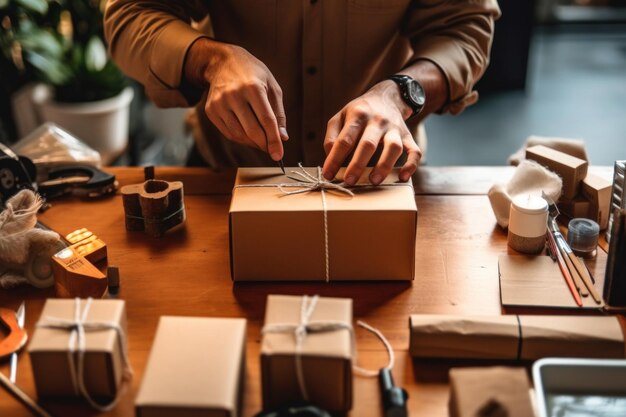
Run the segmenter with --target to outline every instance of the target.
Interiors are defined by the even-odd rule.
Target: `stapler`
[[[49,172],[47,180],[39,183],[39,193],[47,199],[58,197],[62,195],[69,194],[88,197],[97,197],[114,193],[117,189],[118,184],[114,175],[105,172],[92,166],[86,165],[77,165],[54,169]]]

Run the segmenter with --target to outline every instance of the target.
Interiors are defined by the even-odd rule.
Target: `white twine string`
[[[85,331],[115,330],[118,335],[123,364],[124,373],[123,378],[128,379],[131,377],[133,372],[128,359],[126,336],[123,330],[119,324],[110,322],[85,322],[92,303],[92,298],[88,298],[81,315],[80,299],[76,297],[74,308],[74,320],[60,318],[47,316],[37,323],[37,327],[65,330],[69,330],[70,334],[68,348],[68,358],[73,389],[76,395],[82,395],[91,407],[102,412],[110,411],[115,407],[120,397],[120,392],[107,404],[101,404],[96,402],[87,391],[84,381],[84,361],[86,342]],[[74,352],[78,352],[78,364],[76,364]]]
[[[334,190],[348,195],[352,197],[355,194],[349,189],[345,183],[336,183],[327,180],[323,177],[321,167],[317,166],[317,176],[312,175],[299,163],[299,171],[293,170],[289,172],[292,174],[286,177],[296,182],[269,184],[239,184],[233,188],[261,188],[270,187],[277,188],[285,195],[292,195],[310,192],[319,190],[321,192],[323,212],[325,266],[325,281],[330,282],[330,268],[328,216],[327,202],[325,192],[327,190]],[[412,184],[408,183],[390,183],[379,185],[386,186],[408,186],[412,188]],[[375,187],[371,185],[358,185],[352,187],[364,188]],[[288,192],[287,188],[299,188]]]
[[[311,333],[318,333],[342,330],[347,330],[350,334],[351,344],[351,348],[354,360],[356,363],[356,340],[353,327],[348,323],[330,320],[310,322],[310,319],[317,305],[319,297],[318,295],[311,297],[304,295],[302,299],[300,315],[300,320],[298,324],[292,324],[278,323],[265,325],[261,331],[262,335],[270,333],[293,333],[295,340],[295,354],[294,356],[297,380],[301,396],[304,401],[309,401],[308,391],[307,391],[302,362],[302,347],[308,334]],[[383,343],[388,353],[389,361],[385,368],[392,369],[394,364],[395,359],[393,349],[388,341],[380,331],[372,326],[362,321],[357,321],[357,325],[362,327],[375,334]],[[377,377],[378,371],[368,369],[353,365],[353,369],[358,375],[366,377]]]

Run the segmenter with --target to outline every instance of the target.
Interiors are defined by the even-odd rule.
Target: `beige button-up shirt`
[[[224,139],[204,115],[204,99],[181,92],[181,81],[186,51],[195,40],[204,36],[243,47],[267,65],[282,88],[290,140],[285,143],[285,164],[295,166],[299,161],[309,166],[322,165],[325,158],[323,143],[327,121],[351,100],[362,94],[373,85],[418,59],[430,60],[443,71],[449,86],[449,100],[442,112],[457,113],[477,100],[477,93],[472,89],[487,66],[495,19],[500,13],[496,0],[206,0],[108,0],[105,16],[105,32],[113,58],[126,73],[143,84],[149,97],[160,107],[198,105],[196,116],[196,144],[210,166],[256,166],[274,164],[266,154]],[[419,126],[410,126],[420,145]]]

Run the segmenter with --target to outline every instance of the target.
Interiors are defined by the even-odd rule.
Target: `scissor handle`
[[[8,335],[4,339],[0,340],[0,358],[6,357],[15,352],[19,351],[26,343],[27,339],[27,332],[19,326],[17,321],[16,312],[9,309],[0,308],[0,325],[8,331]]]

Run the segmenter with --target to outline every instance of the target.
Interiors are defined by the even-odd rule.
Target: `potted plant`
[[[123,75],[108,56],[103,41],[103,13],[104,1],[98,0],[0,0],[0,12],[4,9],[14,16],[9,25],[3,25],[11,28],[9,51],[14,62],[34,74],[34,78],[43,83],[33,89],[32,99],[41,122],[54,122],[70,131],[101,154],[104,163],[111,162],[124,151],[127,143],[129,119],[129,107],[133,94]],[[7,47],[3,47],[6,56]]]

